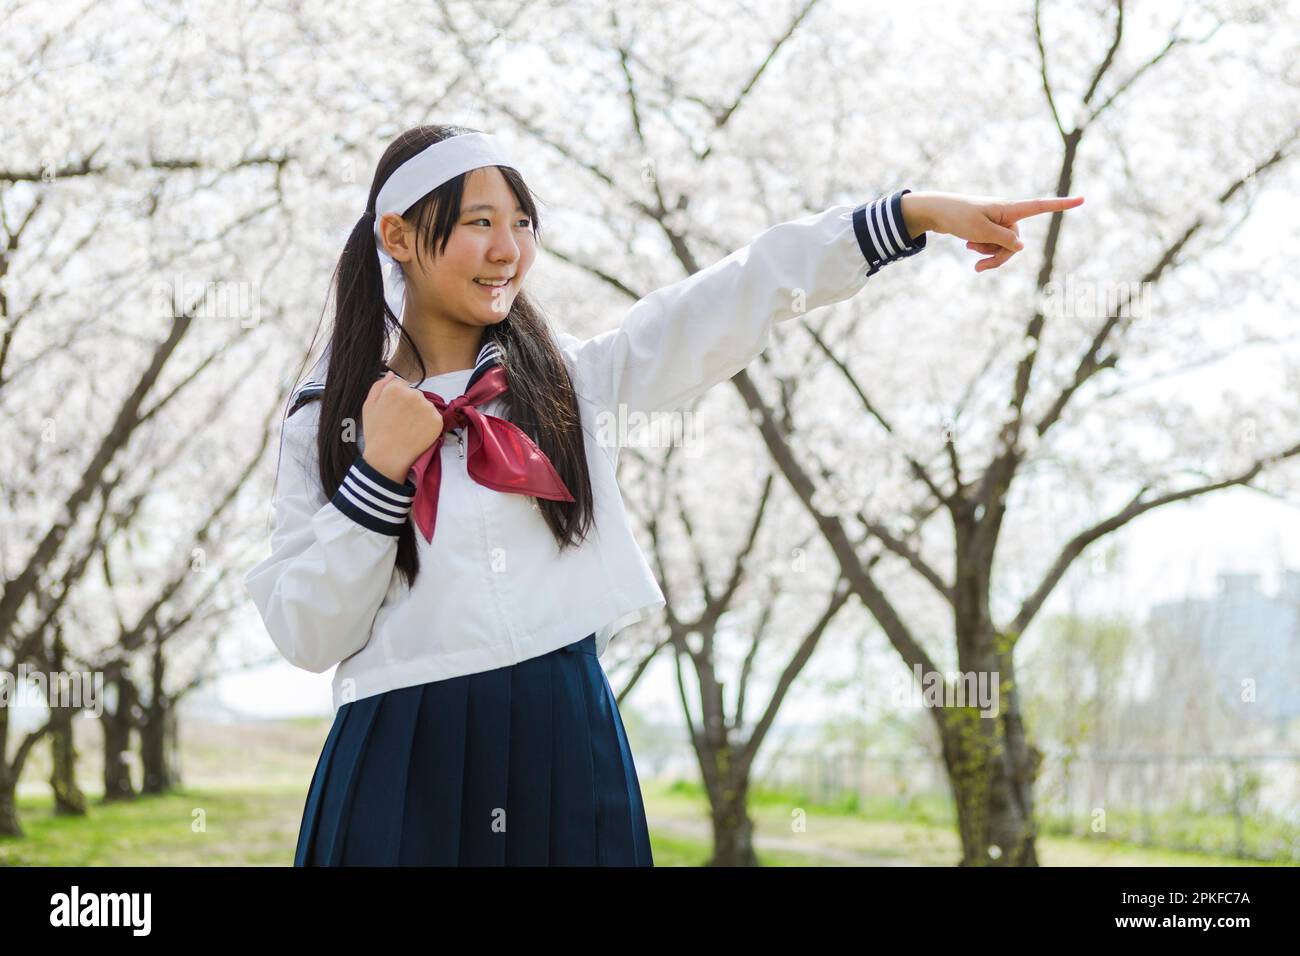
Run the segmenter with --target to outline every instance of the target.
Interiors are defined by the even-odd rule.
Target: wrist
[[[926,193],[908,192],[901,197],[900,205],[909,238],[914,239],[928,231],[934,231],[933,212],[931,196]]]
[[[405,484],[410,470],[410,464],[404,465],[387,456],[368,448],[362,452],[362,459],[371,467],[397,484]]]

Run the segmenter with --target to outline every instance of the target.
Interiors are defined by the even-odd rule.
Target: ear
[[[389,254],[398,262],[407,262],[411,261],[413,254],[411,247],[412,226],[403,219],[398,213],[388,212],[383,215],[379,221],[380,238]]]

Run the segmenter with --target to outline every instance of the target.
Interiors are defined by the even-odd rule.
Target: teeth
[[[473,281],[493,287],[499,287],[508,284],[509,280],[505,279],[494,281],[483,280],[477,278]]]

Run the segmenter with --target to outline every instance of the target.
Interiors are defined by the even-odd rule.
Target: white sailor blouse
[[[364,435],[358,435],[358,455],[334,496],[326,498],[317,475],[316,438],[321,402],[305,400],[324,389],[320,382],[302,386],[282,427],[282,455],[273,507],[270,552],[243,579],[275,645],[290,663],[316,673],[338,665],[333,684],[333,707],[383,691],[507,666],[549,652],[594,632],[601,655],[614,634],[665,606],[664,596],[636,541],[616,479],[618,444],[609,440],[609,422],[682,409],[713,386],[737,374],[766,348],[773,324],[854,296],[883,265],[923,250],[927,236],[909,237],[901,211],[902,190],[857,206],[843,204],[769,227],[749,244],[694,274],[636,301],[619,326],[585,340],[560,332],[555,337],[577,394],[594,502],[594,528],[583,543],[560,550],[533,497],[490,490],[472,479],[465,468],[463,436],[451,433],[443,444],[436,534],[431,542],[415,534],[421,570],[411,587],[396,570],[397,536],[409,517],[416,490],[413,482],[396,483],[363,460]],[[431,376],[418,385],[449,400],[462,394],[493,357],[488,343],[474,368]],[[500,398],[479,406],[484,413],[502,415]]]

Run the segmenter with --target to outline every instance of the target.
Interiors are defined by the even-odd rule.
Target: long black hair
[[[381,267],[373,232],[376,197],[392,172],[408,159],[443,138],[478,131],[460,126],[424,125],[408,129],[395,138],[378,160],[365,211],[348,238],[331,280],[335,309],[317,436],[320,481],[327,497],[333,497],[359,450],[343,436],[358,432],[364,401],[376,378],[387,370],[388,349],[403,337],[426,378],[424,358],[384,299]],[[501,397],[505,409],[502,415],[524,431],[550,459],[575,501],[567,502],[535,498],[560,550],[580,543],[593,525],[594,508],[580,417],[572,381],[544,317],[520,287],[504,320],[484,328],[479,347],[494,340],[510,387]],[[416,257],[422,246],[433,258],[444,251],[459,217],[467,173],[446,181],[403,212],[401,217],[417,226]],[[411,586],[419,573],[414,524],[409,518],[398,537],[396,567]],[[531,221],[535,238],[540,238],[540,225],[533,196],[515,168],[497,166]],[[357,426],[345,432],[344,424],[350,421]]]

